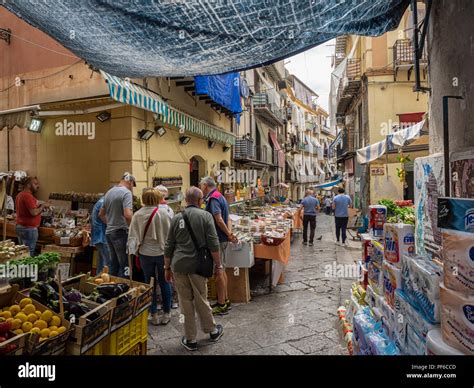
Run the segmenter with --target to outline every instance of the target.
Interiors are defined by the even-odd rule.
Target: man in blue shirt
[[[98,252],[98,260],[96,272],[97,274],[101,273],[104,267],[110,265],[110,254],[108,246],[106,239],[106,224],[99,218],[99,213],[104,204],[105,196],[103,196],[96,203],[93,208],[91,219],[91,246],[95,246]]]
[[[319,200],[314,197],[313,191],[308,189],[305,194],[305,198],[301,202],[303,209],[303,244],[306,245],[308,244],[307,233],[308,235],[308,223],[310,226],[310,230],[309,245],[313,247],[313,242],[315,233],[316,225],[316,211],[320,206]]]
[[[224,268],[226,264],[225,259],[225,253],[228,242],[237,242],[237,238],[231,232],[229,220],[229,209],[227,201],[223,195],[217,190],[216,183],[212,177],[204,177],[200,183],[200,187],[205,197],[206,207],[205,209],[213,216],[216,229],[220,244],[220,251],[221,261]],[[213,314],[222,315],[226,315],[230,309],[231,305],[227,293],[227,277],[224,269],[223,276],[216,279],[216,285],[217,303],[211,306],[213,309]]]
[[[335,218],[336,232],[336,244],[340,246],[340,236],[342,231],[342,245],[346,247],[347,246],[346,241],[347,236],[346,233],[349,216],[348,208],[352,206],[352,200],[348,195],[344,194],[345,190],[342,188],[338,188],[338,195],[336,195],[333,201],[333,206]]]

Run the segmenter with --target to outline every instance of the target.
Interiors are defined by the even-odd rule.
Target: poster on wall
[[[474,198],[474,151],[466,151],[468,152],[453,153],[450,160],[451,178],[451,196],[459,198]]]
[[[443,154],[439,153],[427,157],[415,158],[414,165],[415,193],[416,239],[416,246],[417,254],[424,255],[428,254],[435,258],[441,258],[441,248],[442,238],[440,229],[438,227],[438,197],[444,196],[444,161]]]

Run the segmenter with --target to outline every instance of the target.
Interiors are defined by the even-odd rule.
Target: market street
[[[172,324],[165,326],[155,326],[149,325],[148,354],[167,355],[180,355],[213,354],[228,355],[235,354],[258,355],[313,354],[327,355],[332,354],[347,354],[347,349],[341,345],[337,328],[336,310],[350,294],[350,287],[355,279],[325,278],[325,265],[332,265],[335,260],[339,264],[351,264],[360,258],[360,242],[349,240],[350,248],[344,248],[334,244],[334,218],[320,213],[317,218],[316,237],[323,235],[321,240],[315,240],[314,248],[301,245],[301,235],[297,235],[293,243],[290,261],[285,274],[285,283],[277,286],[273,294],[256,296],[252,293],[252,301],[247,304],[235,304],[228,315],[216,318],[216,322],[223,324],[225,332],[221,341],[217,344],[210,344],[203,333],[198,334],[199,348],[197,352],[189,352],[180,345],[179,339],[182,334],[182,326],[179,322],[179,310],[173,310]],[[257,289],[257,294],[268,292],[268,288]]]

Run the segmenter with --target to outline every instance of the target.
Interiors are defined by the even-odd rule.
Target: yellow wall
[[[385,175],[370,175],[370,195],[371,199],[370,203],[373,204],[377,203],[381,199],[385,198],[395,200],[399,200],[403,199],[403,185],[400,181],[395,170],[402,167],[400,163],[393,163],[388,165],[388,174],[385,170]],[[386,166],[380,163],[375,163],[375,165],[380,166]]]

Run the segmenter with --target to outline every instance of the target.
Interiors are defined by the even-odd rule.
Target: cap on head
[[[122,177],[122,180],[128,182],[132,182],[134,188],[135,186],[136,188],[136,181],[135,177],[128,172],[125,172]]]

